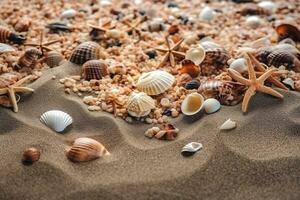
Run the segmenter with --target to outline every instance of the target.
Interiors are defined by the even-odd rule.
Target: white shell
[[[270,1],[263,1],[259,3],[258,2],[258,6],[271,13],[275,12],[276,8],[276,7],[275,3],[274,3]]]
[[[246,24],[250,27],[254,29],[259,27],[261,25],[262,21],[262,19],[260,17],[256,16],[250,16],[246,18]]]
[[[195,92],[186,96],[186,98],[184,100],[181,105],[181,110],[184,115],[189,115],[187,116],[193,115],[201,111],[203,107],[204,99],[204,97],[200,94]]]
[[[233,122],[230,118],[222,124],[220,128],[220,130],[230,130],[236,128],[237,123],[234,121]]]
[[[282,82],[287,85],[288,85],[293,89],[295,89],[295,84],[294,80],[291,79],[291,78],[287,78],[282,81]]]
[[[196,65],[198,65],[202,63],[202,62],[205,58],[205,52],[204,48],[200,45],[197,46],[197,47],[189,49],[186,53],[186,59],[193,61]]]
[[[159,70],[154,71],[145,73],[144,73],[140,76],[137,82],[136,86],[139,91],[144,92],[149,95],[157,95],[162,93],[169,89],[173,84],[175,81],[175,80],[174,76],[167,72]]]
[[[100,5],[102,6],[106,6],[104,7],[108,6],[111,6],[112,4],[113,3],[109,0],[100,0]]]
[[[193,153],[198,151],[203,148],[203,145],[201,143],[195,142],[191,142],[187,144],[183,147],[181,152],[189,152]]]
[[[235,59],[230,65],[229,68],[233,69],[239,72],[239,73],[243,73],[247,71],[248,69],[247,62],[245,58],[237,58],[239,59]]]
[[[75,17],[76,13],[77,13],[76,10],[72,9],[68,9],[64,11],[63,11],[61,15],[61,18],[70,18]]]
[[[214,113],[214,112],[218,111],[221,107],[220,102],[217,100],[213,98],[209,98],[205,100],[203,104],[205,112],[208,114]]]
[[[65,128],[69,126],[73,121],[72,117],[68,114],[62,111],[56,110],[52,110],[46,112],[41,115],[40,120],[43,123],[53,130],[57,132],[61,132],[65,130]]]
[[[151,111],[151,109],[155,108],[155,103],[153,99],[145,93],[141,92],[137,93],[133,92],[129,98],[127,105],[127,110],[130,115],[136,117],[142,117],[148,115]]]
[[[11,46],[3,43],[0,43],[0,54],[2,53],[6,53],[13,52],[16,50]]]
[[[200,13],[199,17],[200,19],[201,20],[209,22],[214,18],[216,14],[215,10],[209,7],[204,7]]]

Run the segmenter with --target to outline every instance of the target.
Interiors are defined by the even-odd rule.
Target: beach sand
[[[62,84],[59,83],[59,79],[72,74],[77,75],[80,67],[67,64],[56,68],[45,70],[42,77],[28,86],[36,89],[33,94],[23,95],[19,104],[19,113],[14,113],[10,109],[0,108],[0,150],[1,154],[0,171],[0,199],[23,200],[45,199],[49,200],[70,199],[212,199],[300,199],[300,114],[299,93],[279,91],[284,94],[284,99],[280,100],[263,94],[258,94],[250,101],[249,113],[242,114],[240,104],[233,107],[222,106],[219,112],[209,115],[203,113],[194,118],[180,117],[172,121],[180,130],[179,136],[173,141],[150,139],[144,136],[144,131],[152,126],[140,123],[129,124],[123,120],[105,112],[90,112],[77,95],[66,95]],[[78,137],[91,137],[105,145],[111,155],[90,162],[80,163],[74,163],[68,160],[64,152],[65,147]],[[53,109],[61,110],[70,114],[74,120],[73,126],[63,133],[55,133],[39,121],[39,117],[44,112]],[[36,147],[41,150],[41,157],[39,161],[30,166],[26,166],[21,163],[22,151],[29,147]],[[180,152],[183,146],[191,141],[202,142],[203,149],[190,157],[183,157]],[[231,131],[220,131],[219,126],[229,118],[237,122],[237,128]],[[51,79],[56,74],[56,80]]]

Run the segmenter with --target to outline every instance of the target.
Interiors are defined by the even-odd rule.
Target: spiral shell
[[[48,52],[45,59],[45,63],[51,68],[59,66],[60,64],[64,59],[63,55],[60,53],[56,51],[51,51],[49,52]]]
[[[0,26],[0,42],[3,43],[13,42],[14,43],[19,44],[23,43],[26,39],[22,36],[12,32],[8,29],[4,27]]]
[[[22,159],[22,163],[26,165],[33,164],[33,163],[38,161],[40,158],[40,151],[38,149],[31,147],[33,148],[30,148],[26,149],[23,153]]]
[[[147,115],[150,113],[151,109],[155,108],[155,103],[153,99],[145,93],[141,92],[137,93],[134,92],[129,98],[127,105],[127,110],[130,115],[136,117],[142,117]]]
[[[103,61],[97,60],[91,60],[86,62],[85,62],[82,67],[82,77],[86,80],[90,80],[94,79],[99,80],[104,77],[108,75],[109,75],[108,67],[107,66]]]
[[[100,55],[100,47],[97,43],[88,41],[90,42],[86,42],[82,43],[76,47],[72,54],[70,58],[70,62],[80,65],[84,64],[86,61],[99,59]]]
[[[20,69],[24,67],[29,67],[33,68],[35,66],[36,62],[39,58],[41,55],[42,57],[42,52],[39,50],[35,48],[29,48],[31,49],[27,49],[23,55],[19,58],[17,62],[14,66],[15,68]]]
[[[66,148],[66,155],[71,161],[76,162],[82,162],[94,160],[102,156],[106,155],[110,155],[110,154],[102,144],[95,140],[90,138],[82,137],[84,138],[80,138],[76,139],[71,147]]]

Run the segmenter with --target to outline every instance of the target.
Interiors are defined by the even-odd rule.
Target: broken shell
[[[84,64],[86,61],[91,60],[96,60],[100,58],[100,47],[97,43],[89,41],[90,42],[84,42],[77,46],[73,52],[70,58],[70,62],[80,65]]]
[[[2,43],[0,43],[0,54],[5,53],[14,52],[15,50],[12,46]]]
[[[40,159],[40,151],[37,149],[32,147],[27,149],[23,152],[22,161],[22,163],[26,165],[32,164]]]
[[[134,93],[136,92],[132,93],[128,100],[127,106],[127,110],[130,115],[136,117],[142,117],[148,115],[151,111],[151,109],[155,108],[155,103],[153,99],[145,93],[144,92]]]
[[[203,145],[201,143],[195,142],[191,142],[187,144],[182,148],[182,149],[181,153],[185,156],[189,156],[192,155],[203,148]]]
[[[240,73],[242,73],[247,72],[248,68],[246,59],[244,58],[237,58],[239,59],[235,59],[230,65],[229,68],[233,69],[239,72]]]
[[[220,128],[220,130],[230,130],[236,128],[237,123],[234,121],[233,122],[230,118],[222,124]]]
[[[48,111],[41,115],[40,120],[43,123],[53,130],[57,132],[61,132],[65,130],[73,121],[72,117],[68,114],[62,111],[56,110],[50,110],[52,111]]]
[[[203,104],[204,108],[206,113],[209,114],[216,112],[221,108],[220,102],[217,100],[213,98],[208,98],[210,99],[206,99]]]
[[[189,90],[196,89],[198,89],[200,85],[200,81],[196,79],[194,79],[190,81],[185,84],[185,88]]]
[[[194,92],[186,96],[186,97],[182,103],[181,108],[181,110],[184,115],[189,115],[187,116],[193,115],[201,111],[203,107],[204,100],[203,96],[198,93]]]
[[[66,155],[71,161],[76,162],[82,162],[94,160],[102,156],[106,155],[110,155],[110,154],[102,144],[95,140],[94,139],[82,137],[75,140],[72,146],[66,149]]]
[[[254,29],[259,27],[261,25],[262,21],[262,19],[260,17],[256,16],[250,16],[246,18],[246,24],[250,27]]]
[[[276,27],[276,31],[279,36],[279,41],[284,39],[286,38],[290,38],[294,41],[296,42],[300,42],[300,30],[295,26],[291,24],[284,23],[282,24],[281,24]]]
[[[275,12],[276,8],[276,7],[275,3],[274,3],[270,1],[263,1],[259,3],[258,2],[258,6],[262,8],[266,11],[270,13],[271,13]]]
[[[61,16],[62,19],[66,18],[70,18],[75,17],[76,13],[77,13],[76,10],[72,9],[68,9],[68,10],[63,11],[61,15]]]
[[[186,59],[193,61],[196,65],[202,64],[201,63],[205,58],[205,52],[204,48],[200,45],[197,46],[197,47],[189,49],[186,53]]]
[[[216,14],[215,10],[209,7],[204,7],[200,13],[199,18],[204,21],[209,22],[213,20]]]
[[[51,68],[59,66],[60,64],[64,59],[63,55],[60,53],[56,51],[51,51],[46,54],[45,63]]]
[[[154,71],[145,73],[144,73],[140,76],[137,82],[136,86],[138,90],[144,92],[149,95],[157,95],[163,93],[170,88],[174,84],[175,80],[174,76],[167,72],[159,70]]]
[[[86,62],[85,62],[82,67],[82,76],[84,79],[89,81],[90,80],[94,79],[99,80],[104,77],[108,75],[109,75],[108,67],[107,66],[103,61],[97,60],[90,60]]]
[[[190,75],[192,77],[197,77],[199,75],[200,71],[200,67],[194,64],[194,62],[190,60],[183,60],[181,63],[181,68],[177,71],[181,74],[185,74],[186,73]]]
[[[282,81],[284,84],[289,86],[293,89],[295,89],[295,81],[290,78],[287,78]]]

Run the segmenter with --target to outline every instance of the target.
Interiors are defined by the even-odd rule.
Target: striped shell
[[[224,83],[225,82],[223,82],[219,80],[211,80],[207,81],[201,84],[202,85],[198,88],[198,92],[200,92],[200,93],[204,91],[217,91],[219,87],[222,87]]]
[[[31,49],[27,49],[23,55],[19,58],[15,67],[19,69],[25,67],[34,67],[34,66],[36,62],[39,58],[41,55],[42,57],[42,52],[39,50],[35,48],[29,48]]]
[[[49,52],[48,52],[45,59],[45,63],[51,68],[59,66],[60,64],[64,59],[63,55],[60,53],[56,51],[51,51]]]
[[[198,89],[200,85],[200,81],[196,79],[194,79],[190,81],[185,84],[185,88],[189,90],[196,89]]]
[[[23,152],[22,161],[22,163],[26,165],[27,164],[32,164],[40,159],[40,151],[37,149],[32,147],[27,149]]]
[[[84,64],[86,61],[91,60],[99,59],[100,53],[100,47],[97,43],[88,41],[90,42],[85,42],[78,45],[72,53],[71,57],[70,58],[70,62],[80,65]]]
[[[155,108],[155,103],[153,99],[145,93],[142,92],[136,93],[135,92],[129,97],[127,105],[127,110],[130,115],[136,117],[142,117],[147,115],[150,113],[151,109]]]
[[[53,130],[57,132],[61,132],[65,130],[67,127],[73,123],[73,121],[72,117],[68,114],[62,111],[56,110],[50,110],[52,111],[48,111],[42,114],[40,118],[40,121]]]
[[[108,68],[108,66],[103,62],[99,60],[91,60],[86,62],[85,62],[82,67],[82,77],[86,80],[90,80],[94,79],[99,80],[104,77],[108,75],[109,75]]]
[[[289,53],[285,51],[275,51],[271,53],[270,53],[267,58],[268,63],[266,64],[269,66],[273,66],[278,67],[282,66],[282,65],[295,70],[295,71],[300,72],[300,62],[297,58],[297,57],[292,54]]]
[[[4,27],[0,26],[0,43],[5,43],[12,42],[18,44],[19,44],[23,43],[26,39],[22,36],[12,32],[8,29]]]
[[[296,42],[300,42],[300,31],[296,26],[289,24],[283,23],[285,24],[281,24],[276,27],[276,31],[279,37],[279,41],[280,41],[286,38],[290,38],[294,41]]]
[[[102,156],[106,155],[110,155],[110,154],[102,144],[95,140],[90,138],[88,138],[82,137],[84,138],[80,138],[76,139],[71,147],[66,148],[66,155],[71,161],[76,162],[82,162],[94,160]]]
[[[141,75],[137,82],[136,86],[139,91],[144,92],[149,95],[157,95],[163,93],[171,87],[175,81],[175,80],[174,76],[167,72],[159,70],[155,70],[157,71],[148,72]]]

